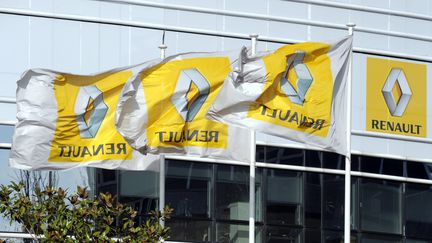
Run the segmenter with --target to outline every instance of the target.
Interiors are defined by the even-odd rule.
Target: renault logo
[[[108,109],[108,106],[104,102],[103,97],[103,93],[95,86],[85,86],[80,88],[76,100],[74,111],[76,115],[76,119],[80,133],[81,138],[94,138],[96,135],[104,119]]]
[[[187,122],[189,122],[193,120],[203,105],[209,94],[210,88],[209,82],[205,78],[196,68],[179,71],[181,72],[177,81],[176,88],[172,97],[171,101],[174,105],[176,109],[183,119]],[[198,90],[198,96],[194,97],[188,98],[194,88]]]
[[[304,52],[298,52],[288,58],[287,63],[287,67],[282,77],[281,82],[281,87],[282,91],[286,94],[291,101],[292,102],[299,105],[303,105],[305,98],[305,96],[311,85],[313,81],[313,78],[307,66],[303,62],[305,54]],[[295,80],[288,80],[288,75],[290,70],[294,70],[296,76]],[[298,90],[297,91],[293,85],[295,82]]]
[[[393,68],[390,72],[384,85],[382,89],[382,93],[388,108],[392,116],[396,116],[401,117],[406,109],[412,95],[412,93],[407,81],[406,77],[402,69]]]

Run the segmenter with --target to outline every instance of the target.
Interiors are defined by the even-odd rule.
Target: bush
[[[115,197],[108,193],[106,194],[100,193],[97,197],[91,198],[86,188],[78,187],[76,193],[70,195],[61,188],[47,187],[43,190],[36,188],[32,197],[25,193],[24,184],[13,183],[7,186],[0,185],[0,213],[10,220],[10,224],[14,221],[20,223],[26,232],[34,235],[34,241],[43,242],[147,242],[159,242],[169,238],[169,228],[164,227],[159,223],[170,217],[172,209],[166,208],[161,212],[151,212],[143,225],[135,225],[134,220],[137,216],[137,212],[130,207],[117,202]]]

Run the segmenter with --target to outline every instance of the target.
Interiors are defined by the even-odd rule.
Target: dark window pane
[[[323,227],[329,229],[339,229],[343,230],[344,216],[344,195],[345,181],[343,175],[336,175],[324,174],[323,177],[323,223]]]
[[[431,208],[432,204],[432,187],[427,185],[411,184],[406,184],[406,202],[405,206],[406,214],[406,235],[411,237],[432,239],[432,212]]]
[[[320,180],[321,175],[317,173],[305,173],[306,178],[305,187],[305,223],[306,227],[317,228],[321,227],[321,178]]]
[[[323,156],[323,166],[324,168],[337,169],[344,170],[345,168],[345,157],[336,153],[326,152],[322,152]]]
[[[150,212],[158,208],[159,180],[159,173],[151,171],[120,171],[119,174],[120,181],[119,202],[129,205],[134,208],[137,213],[136,223],[140,224],[144,222]]]
[[[207,164],[190,162],[169,161],[167,162],[166,189],[166,204],[170,206],[174,209],[173,217],[185,217],[210,218],[210,193],[211,195],[210,186],[210,177],[212,169],[212,165]]]
[[[249,168],[247,167],[221,165],[217,165],[216,188],[216,217],[219,219],[242,220],[249,220]]]
[[[255,158],[257,162],[265,162],[265,157],[266,147],[261,145],[257,145],[256,148],[256,158]]]
[[[14,131],[14,126],[10,125],[0,125],[0,143],[12,143],[12,138]]]
[[[211,242],[211,221],[201,221],[185,219],[171,219],[166,222],[166,226],[171,228],[170,240],[175,241],[203,242]]]
[[[362,172],[377,173],[377,174],[380,173],[381,164],[382,160],[381,158],[366,156],[362,156],[361,163],[361,170]]]
[[[303,165],[303,150],[298,149],[286,148],[280,148],[276,147],[266,146],[265,149],[265,157],[264,162],[269,163],[285,164],[292,165]]]
[[[365,234],[361,236],[361,243],[398,243],[402,242],[401,238],[392,236],[379,235],[375,235]]]
[[[413,178],[425,179],[429,179],[429,177],[426,171],[425,164],[420,162],[415,162],[407,161],[407,176]]]
[[[351,170],[355,171],[359,171],[360,169],[360,163],[362,156],[356,155],[351,155]],[[345,158],[344,159],[345,161]]]
[[[362,230],[369,231],[400,234],[402,229],[401,210],[401,204],[402,188],[401,183],[397,183],[380,180],[365,179],[361,179],[360,184],[360,224]]]
[[[249,242],[249,227],[247,223],[242,224],[228,223],[217,223],[216,228],[216,242],[221,243],[238,243]],[[261,226],[257,226],[256,228],[255,226],[255,242],[263,242],[262,235],[262,228]]]
[[[311,150],[306,150],[305,153],[305,164],[306,166],[315,167],[321,167],[322,165],[322,152]]]
[[[305,243],[321,243],[321,231],[317,230],[308,230],[308,228],[305,232]]]
[[[269,224],[288,225],[298,225],[302,224],[302,196],[303,192],[302,179],[302,173],[271,169],[272,170],[267,170],[267,200],[266,205],[267,221]]]
[[[383,169],[381,173],[384,174],[388,175],[403,176],[403,167],[404,161],[400,160],[388,159],[384,159],[383,162]]]
[[[301,229],[297,229],[282,227],[276,227],[272,226],[274,227],[269,227],[268,226],[266,235],[267,239],[266,243],[298,243],[302,242],[302,231]]]
[[[110,193],[113,195],[117,195],[117,182],[118,184],[117,177],[117,171],[113,170],[101,169],[96,169],[96,179],[97,177],[96,183],[97,189],[97,193]]]
[[[344,232],[342,231],[325,231],[324,234],[324,243],[339,243],[343,242],[344,237],[343,236]],[[355,241],[350,241],[353,242],[357,242]],[[352,238],[354,238],[353,236]]]

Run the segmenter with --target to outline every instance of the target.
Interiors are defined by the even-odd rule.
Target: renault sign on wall
[[[427,137],[426,110],[426,65],[415,63],[397,61],[385,59],[367,57],[366,112],[366,130],[376,132],[395,134],[408,136],[423,137]]]

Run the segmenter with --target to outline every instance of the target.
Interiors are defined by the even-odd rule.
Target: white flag
[[[143,155],[133,150],[116,130],[114,121],[116,105],[121,91],[127,80],[138,70],[155,65],[160,61],[151,61],[140,65],[109,71],[93,75],[85,76],[63,73],[49,70],[35,69],[27,71],[17,83],[17,120],[9,162],[11,167],[21,169],[48,169],[52,170],[65,169],[83,166],[89,166],[110,169],[149,170],[158,170],[158,156],[152,155]]]
[[[239,52],[230,52],[228,53],[194,53],[182,54],[167,58],[160,64],[152,68],[143,70],[126,84],[119,101],[116,117],[116,124],[118,131],[122,134],[132,147],[143,153],[189,155],[202,157],[250,162],[249,130],[230,126],[206,119],[205,115],[216,97],[225,80],[231,79],[233,67],[237,67]]]
[[[331,43],[310,42],[284,46],[274,52],[261,54],[254,58],[248,58],[244,51],[242,55],[242,65],[236,79],[227,80],[208,113],[209,118],[229,124],[233,124],[251,128],[261,132],[282,137],[309,145],[315,146],[344,155],[348,155],[346,135],[347,114],[346,99],[347,92],[346,87],[350,55],[352,47],[352,37],[347,37],[341,40]]]

